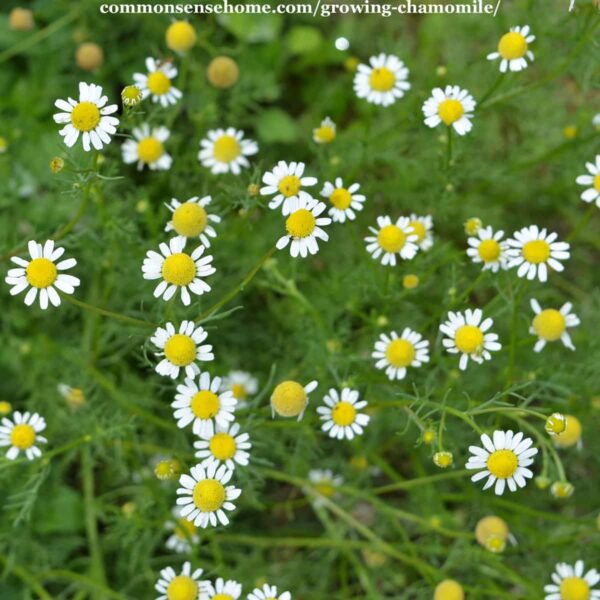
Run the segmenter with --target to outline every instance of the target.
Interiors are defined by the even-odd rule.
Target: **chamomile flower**
[[[0,427],[0,447],[4,447],[9,446],[6,456],[9,460],[13,460],[17,458],[20,452],[23,452],[28,460],[32,460],[41,456],[42,452],[37,445],[47,443],[47,439],[38,434],[46,428],[46,421],[37,413],[33,413],[27,412],[23,413],[15,411],[11,420],[3,416]]]
[[[198,449],[195,454],[196,457],[202,459],[202,466],[207,467],[214,463],[219,464],[224,463],[228,469],[234,470],[236,465],[247,466],[248,464],[250,455],[248,451],[252,446],[248,433],[239,433],[240,427],[238,423],[229,424],[223,425],[217,425],[214,432],[211,434],[206,431],[200,435],[200,440],[194,442],[194,447]]]
[[[87,84],[82,81],[79,85],[79,102],[69,97],[67,101],[61,99],[55,100],[55,106],[64,112],[54,114],[53,118],[56,123],[66,125],[59,131],[67,147],[72,147],[76,142],[81,134],[84,151],[90,151],[92,146],[98,150],[102,149],[104,144],[109,144],[111,140],[110,136],[116,133],[116,128],[120,120],[111,115],[118,110],[117,104],[106,105],[108,98],[102,94],[102,87],[94,84]]]
[[[206,586],[201,592],[199,600],[238,600],[242,592],[242,585],[234,580],[228,580],[226,581],[220,577],[216,579],[214,586],[211,582],[206,582]]]
[[[584,202],[589,203],[595,202],[599,209],[600,207],[600,153],[595,158],[595,163],[587,162],[586,167],[589,174],[579,175],[576,180],[576,183],[587,187],[581,194],[581,198]]]
[[[370,226],[369,229],[375,236],[369,236],[365,238],[367,252],[376,260],[381,256],[381,263],[384,265],[396,266],[397,260],[396,255],[405,260],[409,260],[415,257],[418,250],[417,242],[418,238],[410,224],[410,219],[406,217],[399,217],[394,224],[389,216],[379,216],[377,220],[378,229]]]
[[[449,311],[448,320],[440,325],[440,331],[447,337],[443,339],[443,345],[449,353],[456,354],[461,353],[459,364],[459,370],[466,370],[469,359],[479,364],[491,359],[490,351],[498,351],[502,348],[498,340],[498,334],[488,332],[493,323],[492,318],[487,318],[482,321],[483,315],[481,309],[468,309],[463,313]]]
[[[168,61],[161,61],[148,57],[145,62],[147,73],[134,73],[133,78],[135,83],[141,90],[144,98],[151,97],[153,102],[159,103],[164,107],[174,104],[182,97],[182,92],[172,85],[172,81],[177,75],[177,69]]]
[[[173,231],[186,242],[188,238],[197,238],[207,248],[211,246],[210,238],[214,238],[217,234],[211,223],[220,223],[221,219],[219,216],[207,213],[206,207],[210,204],[212,200],[211,196],[206,196],[202,198],[195,196],[182,203],[174,198],[166,206],[173,213],[172,218],[167,224],[165,228],[166,232]]]
[[[179,428],[183,428],[193,422],[193,433],[199,436],[212,436],[215,430],[215,426],[225,428],[234,420],[234,413],[237,402],[230,391],[220,392],[221,378],[215,377],[211,380],[209,372],[202,372],[198,378],[197,383],[192,378],[186,378],[183,384],[178,385],[175,400],[171,405],[174,409],[174,417]]]
[[[502,36],[499,41],[497,51],[487,55],[487,60],[496,60],[500,57],[500,72],[504,73],[508,70],[517,72],[527,68],[528,64],[526,58],[530,61],[534,61],[534,55],[529,49],[529,44],[535,40],[535,36],[530,34],[530,27],[526,25],[522,27],[518,26],[510,28],[510,31]]]
[[[479,544],[488,550],[494,553],[499,553],[503,552],[506,546],[506,542],[509,541],[514,545],[518,544],[516,540],[509,530],[507,523],[499,517],[492,515],[481,518],[477,523],[475,530],[475,538]]]
[[[433,221],[431,215],[420,216],[413,213],[409,218],[410,222],[409,224],[417,238],[415,242],[420,250],[427,251],[433,246]]]
[[[154,290],[154,294],[156,298],[162,297],[166,301],[172,298],[179,289],[183,304],[188,306],[191,302],[190,292],[197,295],[202,295],[212,289],[203,279],[213,274],[217,271],[212,265],[213,255],[204,255],[205,247],[200,245],[190,254],[184,252],[185,240],[179,236],[170,240],[168,244],[162,242],[159,246],[161,254],[154,251],[148,251],[142,265],[143,277],[148,280],[161,280]]]
[[[328,433],[329,436],[340,440],[345,438],[351,440],[356,435],[362,435],[364,427],[368,425],[370,418],[369,416],[359,411],[367,406],[366,400],[359,400],[359,392],[346,387],[342,389],[341,394],[332,387],[323,399],[325,405],[317,408],[320,418],[324,422],[322,426],[322,430]]]
[[[258,390],[258,380],[249,373],[235,370],[230,372],[227,376],[223,378],[222,383],[221,391],[231,391],[238,402],[237,408],[244,408],[247,404],[247,398],[255,394]]]
[[[290,256],[295,257],[299,256],[303,258],[317,253],[319,249],[318,239],[326,241],[330,238],[322,228],[331,224],[331,218],[319,216],[327,209],[324,203],[311,198],[298,197],[292,199],[289,205],[289,215],[286,220],[285,227],[287,233],[278,240],[276,246],[280,250],[290,245]]]
[[[450,579],[445,579],[437,585],[434,591],[433,600],[464,600],[465,594],[462,585],[457,581]]]
[[[281,204],[283,216],[289,215],[292,211],[292,205],[294,201],[300,199],[306,202],[313,200],[311,195],[302,188],[305,187],[311,187],[317,184],[317,178],[304,176],[305,164],[301,162],[291,162],[279,161],[272,171],[266,172],[263,176],[262,181],[265,185],[260,190],[261,195],[269,196],[274,194],[268,205],[270,209],[278,209]]]
[[[234,510],[235,506],[232,501],[240,496],[241,490],[231,485],[227,485],[234,473],[224,465],[219,466],[215,463],[205,469],[199,464],[191,468],[190,475],[184,474],[180,477],[179,482],[181,486],[177,491],[177,504],[182,507],[181,514],[198,527],[206,528],[209,524],[216,527],[218,523],[226,525],[230,522],[225,512]]]
[[[86,401],[85,394],[83,390],[79,388],[72,387],[69,385],[64,383],[60,383],[56,386],[59,393],[65,400],[69,407],[74,410],[78,409],[84,405]]]
[[[585,572],[585,566],[583,560],[578,560],[573,566],[566,563],[557,563],[551,577],[553,583],[545,586],[544,589],[545,595],[544,600],[600,600],[600,589],[593,589],[600,581],[600,575],[595,568]]]
[[[335,474],[329,469],[315,469],[308,472],[308,481],[318,493],[326,498],[331,499],[335,496],[337,489],[342,485],[344,480],[341,476]],[[321,506],[325,503],[319,498],[312,497],[311,501],[314,506]]]
[[[560,309],[542,309],[540,305],[536,299],[531,299],[530,303],[531,307],[535,314],[529,333],[537,335],[538,339],[534,347],[534,352],[540,352],[545,346],[547,342],[562,341],[563,345],[572,350],[576,350],[566,329],[580,325],[580,320],[575,314],[571,312],[572,304],[569,302],[565,303]]]
[[[495,430],[491,439],[487,434],[481,434],[481,441],[484,447],[469,446],[470,456],[465,469],[480,471],[471,477],[472,482],[476,482],[486,477],[488,478],[483,488],[485,490],[493,486],[496,495],[502,495],[507,485],[511,492],[516,491],[518,487],[525,488],[526,480],[533,477],[533,473],[528,467],[534,463],[533,458],[538,452],[538,448],[532,448],[533,440],[525,437],[521,431],[515,434],[512,430],[505,431]]]
[[[405,327],[400,336],[394,330],[388,334],[382,333],[375,343],[372,358],[376,359],[375,368],[384,370],[390,380],[400,380],[405,378],[408,366],[418,368],[429,361],[429,341],[423,339],[423,335]]]
[[[442,123],[448,127],[452,127],[460,135],[464,135],[472,129],[472,122],[473,114],[476,104],[474,99],[467,90],[464,90],[457,86],[448,85],[443,91],[441,88],[433,88],[431,97],[425,101],[422,108],[425,118],[425,124],[432,129]]]
[[[277,414],[284,417],[298,417],[298,421],[302,419],[305,410],[309,402],[309,394],[317,388],[318,382],[313,380],[305,386],[295,381],[287,380],[277,385],[272,394],[270,400],[273,418],[277,412]]]
[[[491,226],[479,228],[475,235],[467,239],[468,246],[467,254],[474,263],[483,263],[483,270],[490,270],[495,273],[502,269],[507,269],[507,247],[506,242],[501,240],[505,233],[501,230],[494,232]]]
[[[172,512],[174,521],[169,521],[165,524],[165,528],[173,533],[167,539],[165,544],[167,549],[172,550],[177,553],[188,554],[192,552],[194,546],[198,544],[199,538],[196,526],[181,514],[181,507],[175,506]]]
[[[4,281],[11,286],[10,294],[14,296],[29,288],[24,300],[27,306],[31,306],[39,295],[39,305],[44,311],[51,304],[56,307],[60,305],[61,300],[57,290],[65,294],[73,294],[76,287],[80,286],[80,279],[62,272],[73,268],[78,262],[73,258],[65,259],[57,263],[66,249],[56,246],[54,240],[47,240],[43,245],[32,240],[28,242],[29,260],[14,256],[10,259],[18,267],[9,269]]]
[[[166,170],[170,169],[172,162],[172,157],[165,151],[164,142],[170,137],[170,131],[164,126],[150,128],[146,123],[133,129],[132,134],[134,139],[127,140],[122,146],[122,153],[123,161],[127,164],[137,163],[137,169],[141,171],[146,164],[150,170]]]
[[[203,572],[203,569],[197,569],[192,572],[190,562],[185,561],[179,576],[172,567],[166,567],[160,571],[160,577],[155,586],[155,588],[161,595],[156,598],[156,600],[197,600],[199,595],[202,583],[199,579]]]
[[[347,187],[344,187],[343,180],[338,177],[334,183],[326,182],[320,194],[329,201],[332,205],[328,212],[334,222],[344,223],[346,219],[353,220],[356,218],[355,211],[362,211],[366,196],[357,193],[360,188],[360,184],[354,183]]]
[[[566,448],[575,446],[579,449],[583,447],[582,440],[582,425],[579,419],[573,415],[565,414],[565,427],[563,431],[553,436],[553,441],[555,445],[561,448]]]
[[[566,242],[556,241],[558,236],[555,232],[548,234],[545,228],[539,229],[537,225],[530,225],[514,233],[512,238],[507,240],[507,255],[509,259],[508,268],[518,267],[517,275],[532,280],[537,277],[541,282],[547,281],[548,269],[560,272],[565,269],[561,262],[570,258],[570,245]]]
[[[386,107],[396,102],[396,100],[404,96],[405,92],[410,89],[411,85],[407,80],[410,72],[398,57],[382,53],[369,59],[369,65],[359,63],[354,80],[354,89],[358,98],[365,98],[367,102]]]
[[[262,588],[255,588],[252,592],[247,595],[247,600],[292,600],[292,597],[289,591],[282,592],[278,596],[278,591],[277,587],[268,584],[264,584]]]
[[[244,132],[231,127],[226,130],[222,129],[210,130],[205,138],[200,141],[201,149],[198,154],[198,159],[202,165],[210,169],[213,174],[218,174],[230,172],[238,176],[243,168],[248,168],[250,164],[247,157],[258,153],[258,144],[253,140],[244,138]]]
[[[177,332],[173,323],[167,322],[165,327],[158,327],[150,341],[162,351],[155,354],[156,356],[163,357],[156,367],[156,373],[175,379],[179,376],[180,370],[184,369],[187,377],[192,378],[201,372],[195,361],[211,361],[215,359],[212,350],[212,345],[202,344],[206,339],[208,335],[202,326],[195,326],[194,321],[183,320]]]
[[[312,129],[312,136],[314,141],[319,144],[326,144],[330,143],[335,140],[336,134],[336,125],[330,117],[326,117],[321,123],[319,127]]]

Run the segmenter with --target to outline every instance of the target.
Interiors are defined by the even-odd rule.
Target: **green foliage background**
[[[590,123],[598,109],[598,14],[593,4],[582,0],[574,13],[567,13],[567,3],[535,0],[504,2],[498,17],[442,16],[378,18],[240,17],[194,19],[200,40],[187,59],[178,59],[184,101],[166,110],[147,103],[121,124],[121,137],[141,118],[172,128],[167,150],[175,160],[170,172],[138,172],[122,163],[118,136],[101,156],[99,178],[89,170],[94,155],[65,148],[52,120],[54,99],[76,95],[79,80],[101,84],[112,103],[148,56],[170,57],[163,40],[168,16],[100,16],[97,1],[39,0],[31,3],[38,24],[32,33],[10,32],[6,16],[14,2],[3,2],[0,22],[0,133],[10,146],[0,157],[0,253],[3,263],[30,239],[61,238],[83,283],[74,296],[91,305],[154,324],[211,314],[205,323],[217,360],[208,367],[213,375],[241,368],[260,377],[261,393],[237,418],[253,440],[251,465],[233,476],[243,493],[229,527],[206,530],[190,559],[211,577],[238,578],[247,594],[262,578],[292,592],[295,600],[329,598],[429,599],[438,580],[448,576],[463,582],[469,598],[540,598],[556,562],[581,559],[598,568],[598,439],[600,380],[598,261],[600,214],[580,201],[575,179],[598,151],[599,134]],[[63,303],[58,311],[29,308],[0,285],[0,396],[16,409],[40,412],[48,422],[45,458],[34,463],[0,460],[0,598],[151,599],[160,568],[183,562],[163,547],[177,484],[157,482],[151,470],[156,456],[176,456],[187,470],[193,464],[191,431],[176,429],[170,406],[175,385],[156,375],[148,328]],[[499,498],[471,483],[462,470],[469,446],[479,439],[463,417],[483,404],[498,410],[475,417],[481,429],[519,428],[502,404],[575,414],[584,425],[583,448],[560,452],[576,494],[562,503],[534,486]],[[302,160],[321,183],[337,176],[360,182],[368,203],[355,222],[329,227],[330,239],[315,258],[302,261],[278,251],[242,291],[211,315],[212,306],[236,288],[283,233],[283,218],[246,190],[279,160]],[[211,194],[222,219],[212,250],[217,273],[209,279],[214,290],[186,307],[152,298],[153,283],[142,280],[141,265],[145,253],[167,238],[165,200]],[[546,285],[518,280],[515,272],[483,275],[467,258],[463,222],[472,215],[508,234],[532,222],[556,231],[573,245],[564,275],[552,274]],[[480,99],[497,80],[497,65],[484,59],[510,25],[529,24],[535,34],[535,62],[522,74],[510,75],[475,115],[473,133],[455,141],[453,162],[447,170],[445,133],[424,126],[420,107],[433,87],[456,83]],[[410,68],[411,91],[389,109],[378,109],[354,98],[351,74],[332,41],[341,34],[352,40],[351,54],[363,61],[381,51],[398,55]],[[394,269],[386,269],[366,255],[363,238],[380,213],[394,217],[412,212],[434,216],[435,247]],[[455,357],[443,353],[437,327],[448,311],[483,306],[504,346],[492,361],[459,374]],[[332,442],[320,431],[315,409],[329,386],[357,387],[373,408],[373,418],[363,437],[351,443]],[[369,356],[378,334],[406,326],[419,330],[433,343],[432,362],[392,385]],[[197,163],[198,142],[209,128],[241,127],[261,148],[243,176],[213,176]],[[529,298],[554,307],[570,300],[583,323],[574,333],[575,353],[556,343],[534,355]],[[303,421],[271,420],[268,400],[274,384],[286,378],[320,382]],[[495,556],[477,545],[472,534],[476,520],[488,514],[503,516],[520,543]],[[314,510],[302,489],[309,469],[329,468],[345,477],[345,487],[331,504]],[[231,91],[218,92],[206,82],[205,67],[217,53],[231,56],[240,64],[241,80]],[[441,475],[430,459],[436,448],[420,443],[422,426],[438,427],[445,413],[444,448],[453,452],[456,466]],[[73,63],[77,43],[90,40],[103,46],[106,62],[96,74],[83,72]],[[338,138],[328,147],[316,147],[310,132],[328,114],[338,125]],[[87,402],[73,412],[56,391],[60,381],[84,389]],[[418,273],[421,286],[408,292],[401,285],[404,273]],[[55,176],[48,167],[53,156],[63,156],[68,166]],[[547,445],[542,420],[526,418],[542,440]],[[364,455],[370,469],[358,470],[349,460]],[[578,126],[575,140],[562,135],[566,125]]]

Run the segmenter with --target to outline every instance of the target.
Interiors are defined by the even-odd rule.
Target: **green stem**
[[[7,557],[0,555],[0,564],[2,564],[6,567],[6,571],[13,574],[27,584],[32,591],[42,600],[52,600],[52,597],[36,579],[32,574],[23,567],[12,563],[12,561]]]
[[[61,294],[61,298],[80,308],[87,310],[124,322],[137,326],[156,329],[157,325],[153,323],[131,317],[89,304],[66,294]]]
[[[504,80],[506,74],[501,72],[499,76],[488,90],[480,99],[477,106],[479,109],[488,99],[500,86]]]

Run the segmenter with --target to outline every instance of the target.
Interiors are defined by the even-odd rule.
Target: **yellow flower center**
[[[416,242],[419,243],[425,239],[426,235],[426,229],[425,224],[420,221],[415,220],[410,222],[410,226],[413,231],[411,232],[417,236]]]
[[[315,490],[322,495],[329,498],[333,497],[335,493],[335,488],[332,483],[333,482],[327,481],[322,481],[314,485]]]
[[[188,520],[187,518],[179,518],[174,530],[176,536],[181,539],[186,539],[192,536],[196,533],[196,528],[193,522]]]
[[[186,21],[174,21],[168,28],[166,32],[166,43],[169,48],[177,52],[184,52],[190,49],[195,44],[196,38],[196,33],[193,27]]]
[[[336,131],[333,127],[329,126],[322,126],[317,128],[314,133],[314,137],[318,140],[323,143],[330,143],[335,139],[336,135]]]
[[[22,450],[28,449],[34,444],[36,437],[36,433],[34,429],[31,425],[22,423],[14,426],[11,432],[11,444],[16,447]]]
[[[596,191],[600,192],[600,173],[599,173],[595,175],[593,183],[593,186]]]
[[[462,586],[456,581],[447,579],[441,582],[435,589],[434,596],[434,600],[464,600],[464,592]]]
[[[466,354],[471,354],[479,352],[483,348],[484,337],[483,333],[479,327],[471,325],[463,325],[456,331],[455,340],[456,347],[462,352]]]
[[[562,600],[588,600],[590,596],[590,589],[588,584],[584,579],[577,577],[568,577],[563,580],[560,585],[560,592]]]
[[[500,479],[505,479],[511,477],[517,469],[518,465],[518,459],[515,453],[512,450],[505,449],[501,450],[497,450],[490,455],[487,460],[487,467],[491,474]]]
[[[386,225],[378,233],[377,239],[379,244],[382,249],[389,253],[399,252],[404,246],[406,242],[406,235],[397,225]]]
[[[482,546],[487,546],[488,541],[492,538],[499,539],[504,541],[508,538],[509,532],[508,526],[504,520],[495,516],[489,516],[481,519],[476,525],[475,534],[477,540]]]
[[[215,417],[219,411],[220,407],[220,402],[217,394],[208,390],[201,390],[194,395],[191,402],[191,409],[197,418],[204,420],[211,419]]]
[[[381,67],[379,68],[374,68],[371,73],[369,79],[371,88],[376,91],[381,92],[385,92],[390,90],[394,87],[396,80],[394,73],[386,67]]]
[[[12,407],[10,403],[6,401],[0,401],[0,415],[6,415],[10,413],[12,409]]]
[[[165,342],[164,350],[166,358],[174,365],[180,367],[186,366],[192,363],[196,357],[196,344],[192,338],[184,334],[174,334]]]
[[[286,221],[286,229],[289,235],[295,238],[303,238],[309,236],[314,231],[316,224],[316,220],[312,212],[306,209],[299,209],[289,216]]]
[[[524,244],[522,254],[526,261],[533,264],[539,264],[547,261],[550,256],[550,246],[545,240],[533,240]]]
[[[413,289],[417,287],[419,283],[419,278],[417,275],[413,274],[408,274],[403,277],[403,287],[406,289]]]
[[[575,417],[571,415],[565,415],[566,419],[566,425],[564,431],[554,436],[555,443],[562,447],[569,447],[575,445],[581,439],[582,431],[582,427],[580,421]]]
[[[170,90],[171,86],[171,82],[169,78],[161,71],[155,71],[148,76],[147,83],[148,88],[153,95],[160,96],[166,94]]]
[[[166,480],[173,479],[175,475],[176,471],[174,462],[168,459],[167,460],[163,460],[157,463],[154,469],[154,473],[159,480]]]
[[[171,284],[179,286],[185,286],[192,282],[196,274],[196,267],[194,262],[190,256],[184,253],[176,253],[167,257],[164,261],[162,267],[162,276],[164,280]]]
[[[222,461],[230,459],[235,455],[236,449],[236,444],[234,438],[227,433],[222,432],[214,435],[209,442],[209,448],[212,454],[218,459]]]
[[[166,594],[168,600],[196,600],[198,593],[198,587],[196,582],[191,577],[183,575],[179,575],[172,579],[168,586]]]
[[[548,341],[554,341],[559,340],[566,328],[566,321],[564,316],[556,309],[545,309],[534,317],[533,322],[533,328],[538,336]]]
[[[157,139],[153,137],[147,137],[142,139],[138,143],[138,156],[140,160],[146,163],[153,163],[160,159],[160,158],[164,153],[164,148],[162,143]]]
[[[474,235],[478,232],[482,225],[481,219],[474,217],[468,219],[464,224],[465,232],[469,235]]]
[[[212,600],[233,600],[233,598],[231,595],[227,594],[220,593],[215,595],[212,598]]]
[[[493,262],[497,261],[500,255],[501,249],[500,244],[496,240],[490,239],[485,240],[481,241],[478,247],[478,253],[481,259],[485,262]]]
[[[231,387],[231,391],[236,399],[242,399],[246,398],[247,394],[247,391],[244,385],[239,383],[237,384],[233,384]]]
[[[464,113],[464,108],[461,102],[455,99],[446,99],[439,104],[438,111],[439,116],[444,123],[449,126],[460,119]]]
[[[92,102],[85,101],[77,104],[73,109],[71,113],[71,121],[73,125],[77,130],[85,132],[93,130],[97,126],[100,121],[101,116],[98,107]]]
[[[351,195],[347,189],[343,188],[336,188],[332,193],[329,199],[334,206],[339,209],[342,210],[348,209],[352,201]]]
[[[391,365],[397,368],[401,368],[409,366],[413,361],[415,357],[415,349],[412,343],[403,339],[394,339],[388,346],[386,350],[386,358]]]
[[[222,483],[214,479],[207,479],[197,483],[194,488],[193,493],[193,499],[195,506],[203,512],[213,512],[219,509],[225,501],[226,497],[225,489]]]
[[[180,205],[173,213],[173,225],[176,232],[180,235],[187,237],[196,237],[205,229],[208,220],[206,210],[201,206],[194,202],[187,202]]]
[[[66,395],[66,399],[69,405],[73,407],[77,407],[83,405],[85,402],[85,396],[83,390],[76,388],[70,388]]]
[[[135,85],[128,85],[122,90],[121,97],[125,104],[130,105],[134,105],[140,102],[142,98],[142,93],[140,89]]]
[[[228,135],[224,135],[215,141],[213,149],[213,154],[215,159],[220,162],[227,163],[232,161],[240,155],[241,150],[239,142],[235,137]]]
[[[491,552],[496,553],[502,553],[506,546],[506,541],[501,537],[497,535],[490,535],[484,543],[484,547]]]
[[[286,197],[291,197],[297,195],[301,188],[301,179],[294,175],[287,175],[280,180],[278,187],[279,191]]]
[[[356,414],[356,410],[353,405],[345,401],[340,401],[333,407],[331,415],[335,424],[344,427],[351,425],[355,420]]]
[[[26,269],[26,279],[31,286],[38,288],[46,288],[53,284],[58,275],[56,266],[53,262],[46,258],[37,258],[30,261]]]
[[[500,40],[498,46],[498,51],[503,58],[509,60],[520,58],[524,56],[528,49],[528,45],[526,39],[521,33],[514,32],[510,32],[503,35]]]
[[[280,415],[286,417],[291,417],[298,416],[305,408],[308,402],[308,397],[303,387],[298,383],[294,381],[284,381],[277,386],[273,392],[271,399],[271,403],[275,411]]]

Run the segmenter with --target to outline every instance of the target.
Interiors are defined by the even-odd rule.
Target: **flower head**
[[[600,207],[600,154],[597,154],[594,162],[587,162],[586,167],[588,174],[577,176],[576,183],[587,187],[581,194],[581,198],[584,202],[589,203],[595,202],[599,209]]]
[[[500,70],[503,74],[508,70],[517,72],[527,68],[528,64],[526,58],[533,62],[535,56],[529,49],[529,44],[535,40],[535,36],[530,34],[530,27],[526,25],[522,27],[518,26],[513,27],[505,34],[499,40],[497,51],[488,54],[487,60],[496,60],[500,57]]]
[[[272,394],[270,400],[273,418],[276,413],[283,417],[297,417],[300,421],[309,402],[309,394],[316,389],[318,385],[318,381],[312,381],[305,386],[295,381],[287,380],[277,385]]]
[[[258,390],[258,380],[249,373],[242,371],[238,371],[234,370],[229,372],[227,376],[223,378],[221,391],[231,391],[233,395],[238,401],[238,408],[244,408],[247,404],[247,398],[255,394]]]
[[[367,102],[386,107],[396,102],[396,100],[404,96],[405,92],[412,86],[407,82],[409,71],[404,64],[397,56],[382,54],[370,57],[368,65],[359,64],[354,79],[354,89],[358,98],[365,98]]]
[[[191,571],[191,563],[187,561],[183,565],[182,570],[178,576],[172,567],[166,567],[160,571],[160,577],[155,586],[155,588],[161,595],[156,598],[156,600],[197,600],[202,583],[199,579],[203,572],[202,568]]]
[[[207,70],[207,79],[215,88],[222,89],[228,89],[237,83],[240,74],[238,65],[234,60],[226,56],[217,56],[209,63]]]
[[[151,97],[154,102],[158,102],[164,107],[176,103],[182,96],[182,92],[172,85],[172,81],[177,75],[177,69],[168,61],[161,61],[148,57],[145,62],[147,73],[134,73],[133,78],[135,83],[141,90],[144,98]]]
[[[323,399],[325,405],[317,408],[320,418],[324,422],[322,426],[322,430],[328,433],[329,436],[340,440],[345,438],[351,440],[356,435],[362,435],[364,427],[368,425],[370,418],[369,416],[359,411],[367,406],[366,400],[359,400],[359,392],[346,387],[342,389],[341,394],[336,390],[331,388],[328,393]]]
[[[407,217],[399,217],[394,224],[389,216],[381,216],[377,218],[378,228],[369,227],[369,229],[374,235],[365,238],[367,252],[376,260],[381,256],[381,263],[384,265],[396,266],[397,260],[397,255],[404,260],[409,260],[415,257],[418,250],[417,242],[418,238],[410,224],[410,219]]]
[[[247,600],[292,600],[292,597],[289,591],[282,592],[278,595],[278,590],[276,586],[273,586],[268,584],[264,584],[262,588],[255,588],[252,592],[247,595]]]
[[[488,516],[479,520],[475,529],[475,536],[478,543],[488,550],[494,553],[499,553],[503,552],[506,546],[506,542],[510,536],[508,525],[504,520],[496,516]]]
[[[436,127],[442,123],[448,127],[452,127],[460,135],[464,135],[472,129],[472,122],[473,114],[476,104],[474,99],[467,90],[464,90],[457,86],[448,85],[444,90],[435,87],[432,91],[432,96],[424,103],[422,108],[425,119],[425,124],[430,128]]]
[[[59,383],[57,387],[59,393],[66,401],[70,408],[74,410],[79,408],[85,404],[86,400],[85,395],[82,389],[72,387],[64,383]]]
[[[467,235],[471,236],[475,236],[478,232],[482,225],[482,221],[477,217],[471,217],[465,221],[464,226],[464,230]]]
[[[150,170],[167,170],[171,167],[172,161],[172,157],[165,151],[164,142],[170,137],[170,131],[165,127],[155,127],[151,129],[148,124],[143,124],[139,127],[134,128],[132,132],[133,138],[126,141],[122,146],[122,154],[124,162],[127,164],[137,163],[137,169],[141,171],[146,164]]]
[[[180,54],[183,54],[192,48],[197,40],[196,32],[192,25],[187,21],[183,20],[179,20],[171,23],[165,33],[165,40],[168,48]]]
[[[238,600],[242,592],[242,585],[234,580],[228,580],[226,581],[220,577],[215,580],[214,586],[211,582],[206,582],[206,586],[199,596],[199,600]]]
[[[417,237],[415,242],[420,250],[427,251],[433,246],[433,221],[430,215],[419,216],[414,213],[409,216],[410,222],[410,227],[412,227],[413,232]]]
[[[573,415],[565,414],[565,427],[563,431],[556,434],[553,438],[555,445],[562,448],[566,448],[576,446],[581,447],[582,427],[581,423],[578,418]]]
[[[545,430],[549,435],[554,436],[559,434],[565,431],[566,427],[566,417],[561,413],[556,412],[550,415],[547,419],[545,423]]]
[[[462,586],[456,580],[446,579],[439,583],[435,588],[433,600],[464,600],[464,592]]]
[[[574,327],[580,324],[580,320],[575,314],[571,312],[572,305],[570,302],[566,303],[559,309],[542,309],[537,300],[531,299],[530,303],[535,315],[530,328],[529,332],[538,336],[538,340],[535,345],[534,351],[539,352],[544,348],[547,342],[562,341],[563,345],[572,350],[576,350],[566,329]]]
[[[172,214],[172,218],[167,224],[165,228],[166,232],[174,231],[184,242],[188,239],[199,239],[202,244],[207,248],[211,245],[210,239],[216,237],[217,233],[211,223],[220,223],[221,217],[207,212],[206,208],[212,201],[211,195],[200,198],[195,196],[182,203],[174,198],[166,206]]]
[[[314,141],[319,144],[326,144],[330,143],[334,141],[336,137],[336,125],[330,117],[326,117],[321,123],[319,127],[312,130],[312,136]]]
[[[474,263],[483,263],[483,270],[490,270],[493,272],[498,272],[498,270],[507,268],[506,242],[502,241],[504,234],[502,230],[494,232],[491,226],[478,228],[476,235],[468,238],[467,242],[469,246],[467,250],[467,254]]]
[[[409,328],[404,328],[400,336],[396,331],[392,331],[388,334],[381,334],[379,340],[375,342],[372,358],[376,359],[375,368],[384,370],[390,380],[400,380],[405,378],[408,366],[418,368],[429,361],[429,341],[424,339],[422,335]]]
[[[16,410],[13,415],[13,421],[3,416],[0,427],[0,447],[4,447],[9,446],[6,456],[9,460],[13,460],[18,457],[19,453],[23,452],[28,460],[32,460],[41,456],[41,451],[37,445],[47,443],[47,439],[38,434],[46,428],[46,421],[37,413],[32,413],[28,412],[22,413]]]
[[[308,481],[319,495],[329,499],[333,499],[338,488],[342,485],[344,480],[341,476],[334,474],[332,470],[328,469],[314,469],[308,472]],[[312,497],[311,501],[314,507],[322,506],[324,503],[321,498]]]
[[[137,106],[141,102],[143,98],[143,94],[141,90],[138,86],[134,85],[128,85],[121,91],[121,99],[124,106],[128,107],[132,107]]]
[[[202,459],[202,466],[207,467],[214,463],[218,465],[224,463],[229,470],[234,470],[236,465],[247,466],[249,462],[250,455],[248,451],[252,446],[248,433],[240,433],[240,427],[238,423],[229,423],[225,425],[217,425],[212,434],[206,430],[198,436],[202,438],[194,443],[194,447],[198,449],[195,454],[196,457]]]
[[[544,600],[600,600],[600,590],[594,588],[600,581],[600,574],[594,569],[585,572],[585,566],[583,560],[578,560],[573,566],[566,563],[557,563],[551,577],[553,583],[546,585],[544,588],[545,595]]]
[[[570,482],[566,481],[559,481],[552,483],[550,490],[551,494],[554,498],[561,499],[566,499],[572,496],[574,492],[575,488]]]
[[[433,456],[433,460],[434,464],[440,468],[445,469],[449,467],[453,464],[453,453],[446,451],[438,451]]]
[[[218,174],[231,172],[235,175],[239,175],[242,169],[250,166],[247,157],[256,154],[258,150],[258,144],[253,140],[244,138],[244,132],[231,127],[226,130],[222,129],[210,130],[200,144],[201,148],[198,154],[198,159],[202,165],[210,169],[213,174]]]
[[[173,533],[166,540],[166,547],[174,552],[184,554],[190,554],[195,546],[199,541],[199,537],[196,526],[181,514],[181,507],[177,506],[172,510],[173,520],[166,523],[165,528]]]
[[[277,209],[282,204],[282,212],[284,216],[289,215],[295,202],[300,199],[307,203],[313,200],[312,196],[302,188],[317,185],[317,178],[304,176],[305,164],[301,162],[291,162],[279,161],[272,171],[269,171],[264,174],[262,180],[265,185],[260,190],[261,195],[269,196],[274,195],[268,205],[270,209]]]
[[[363,194],[357,194],[360,188],[360,184],[354,183],[345,188],[342,178],[337,177],[334,182],[325,182],[321,195],[331,203],[328,213],[334,222],[344,223],[346,219],[353,220],[356,218],[356,211],[361,211],[366,198]]]

